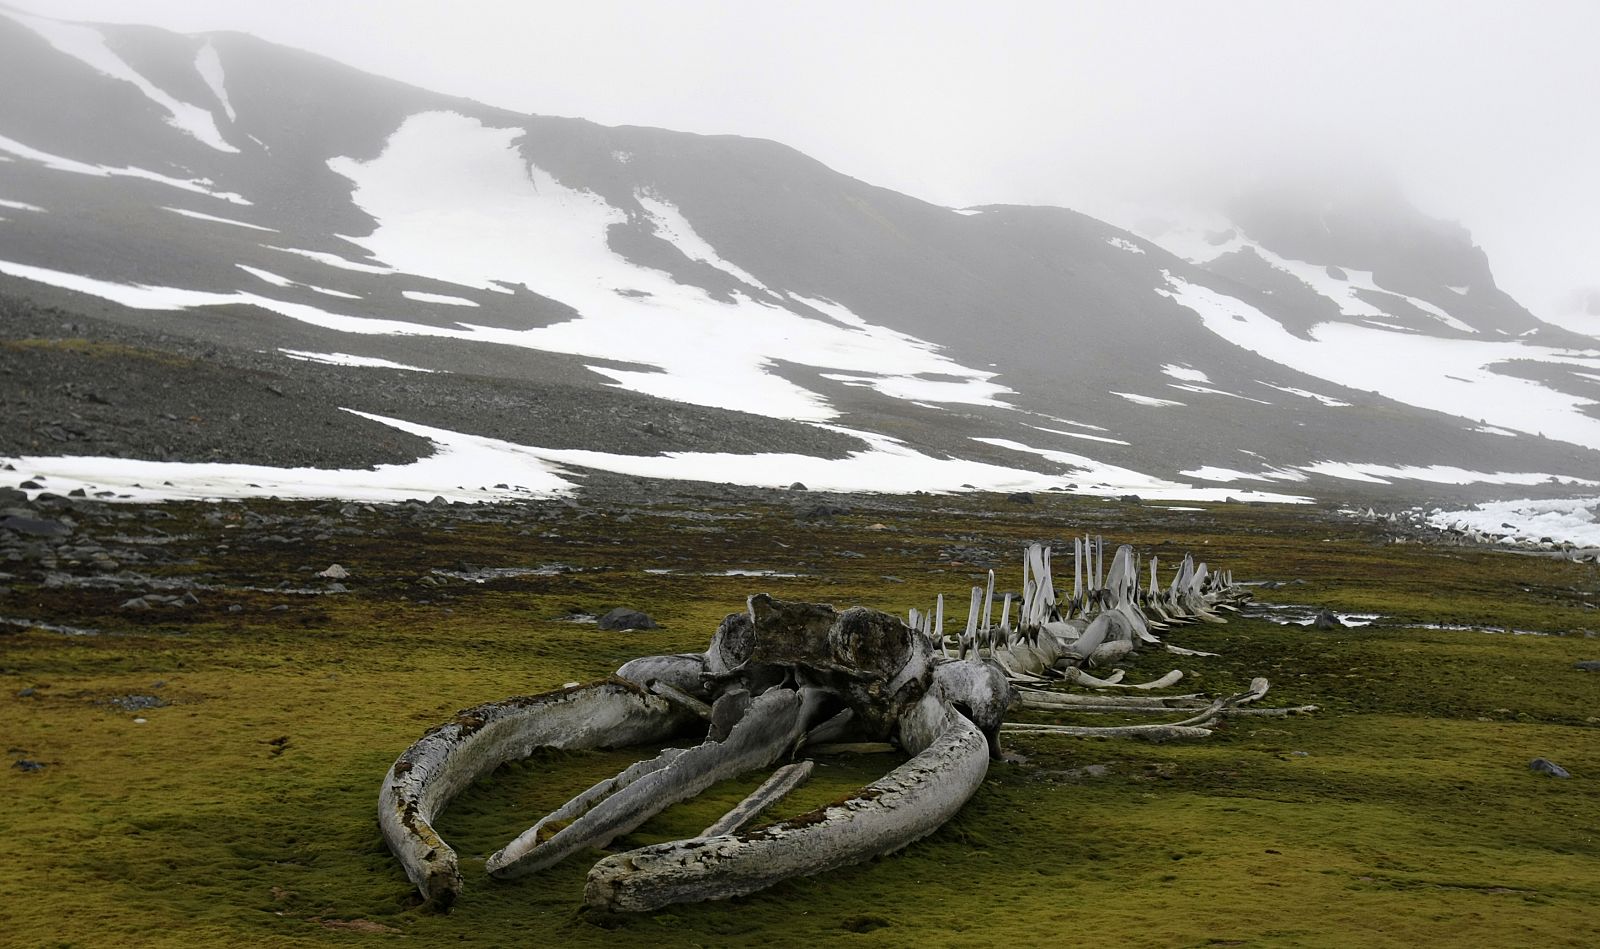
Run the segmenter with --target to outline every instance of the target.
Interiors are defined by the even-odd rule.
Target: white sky
[[[1578,287],[1600,287],[1600,1],[1326,0],[1319,2],[934,2],[678,0],[674,2],[443,0],[8,0],[16,6],[63,18],[150,23],[186,32],[231,28],[320,53],[368,70],[514,110],[781,140],[850,175],[943,204],[1052,203],[1106,215],[1127,201],[1159,203],[1199,184],[1314,164],[1387,166],[1425,211],[1466,224],[1487,252],[1501,284],[1541,316],[1557,312]]]

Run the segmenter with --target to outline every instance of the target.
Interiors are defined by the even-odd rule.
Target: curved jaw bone
[[[891,853],[936,830],[963,806],[985,779],[989,758],[988,740],[981,730],[964,716],[950,710],[939,738],[910,760],[847,799],[800,816],[743,833],[702,837],[649,846],[602,859],[589,873],[585,889],[586,905],[614,911],[648,911],[675,903],[722,899],[753,893],[786,879],[818,873]]]
[[[379,798],[379,823],[387,843],[425,899],[441,908],[449,908],[463,887],[455,852],[435,833],[431,822],[456,794],[503,763],[526,758],[537,748],[585,749],[662,741],[691,721],[691,716],[628,680],[610,679],[598,683],[483,705],[458,713],[455,719],[430,731],[399,757],[386,776]]]

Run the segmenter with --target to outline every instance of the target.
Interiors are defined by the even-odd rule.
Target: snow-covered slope
[[[850,457],[637,455],[610,450],[618,432],[597,429],[589,451],[484,441],[490,430],[444,432],[404,419],[372,420],[434,439],[442,457],[470,458],[486,483],[557,485],[560,465],[743,482],[886,490],[1055,487],[1093,493],[1217,497],[1261,490],[1298,496],[1377,486],[1584,484],[1600,469],[1600,342],[1541,323],[1495,288],[1486,261],[1460,229],[1419,218],[1396,195],[1342,213],[1268,194],[1200,224],[1157,222],[1130,232],[1058,207],[943,208],[850,179],[776,143],[514,114],[395,83],[240,35],[184,36],[143,28],[67,24],[1,11],[0,114],[0,289],[19,294],[64,290],[116,304],[111,316],[229,345],[251,345],[370,373],[375,366],[468,371],[538,382],[556,367],[575,384],[828,427],[858,439]],[[312,484],[329,493],[346,478],[143,469],[118,483],[203,482],[224,495],[271,482]],[[27,469],[116,482],[116,466],[19,452]],[[383,476],[429,497],[460,478],[441,462]]]

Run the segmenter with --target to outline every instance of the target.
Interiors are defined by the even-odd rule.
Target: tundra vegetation
[[[628,485],[598,480],[578,500],[481,508],[266,501],[67,509],[73,536],[13,542],[0,597],[0,658],[8,804],[0,819],[15,856],[2,888],[6,938],[21,944],[341,943],[403,936],[459,944],[808,944],[834,937],[870,944],[1025,945],[1062,940],[1125,945],[1442,943],[1592,945],[1600,936],[1600,675],[1576,667],[1600,656],[1600,567],[1470,546],[1392,544],[1393,526],[1340,517],[1329,507],[1155,504],[1055,496],[874,497],[748,492],[707,485]],[[1259,609],[1161,632],[1163,642],[1214,656],[1141,649],[1110,662],[1139,683],[1182,669],[1182,691],[1230,696],[1267,676],[1275,706],[1318,706],[1315,716],[1221,718],[1205,740],[1153,742],[1011,728],[976,794],[942,828],[895,854],[735,899],[623,915],[582,908],[585,874],[607,852],[589,849],[527,878],[491,880],[484,861],[546,813],[660,747],[542,752],[498,769],[459,794],[435,825],[457,850],[465,885],[449,914],[425,906],[382,839],[374,812],[381,777],[421,732],[483,702],[599,679],[639,656],[703,651],[716,626],[751,594],[905,613],[998,575],[1001,589],[1017,588],[1019,554],[1033,541],[1067,549],[1087,529],[1174,564],[1188,551],[1256,587],[1256,600],[1308,617],[1321,608],[1379,616],[1365,627],[1284,626]],[[719,782],[611,842],[613,852],[696,836],[758,787],[766,770]],[[881,778],[903,755],[819,755],[813,774],[762,818],[796,817]],[[1151,716],[1032,707],[1011,712],[1012,724],[1138,725]],[[646,611],[661,628],[615,631],[582,621],[621,606]],[[1529,770],[1539,756],[1568,769],[1568,780]]]

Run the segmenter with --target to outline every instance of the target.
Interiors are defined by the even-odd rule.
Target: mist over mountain
[[[18,471],[125,493],[286,494],[483,497],[569,487],[583,470],[836,490],[1047,490],[1173,498],[1592,492],[1600,462],[1600,340],[1541,320],[1496,285],[1491,261],[1461,226],[1424,215],[1393,185],[1286,181],[1236,194],[1215,208],[1148,207],[1114,225],[1065,208],[1004,205],[949,209],[849,177],[777,142],[520,114],[400,83],[239,33],[183,35],[150,27],[76,25],[0,8],[0,243],[0,293],[135,331],[187,340],[234,368],[293,380],[289,395],[240,404],[221,421],[198,394],[180,413],[195,431],[165,442],[70,434],[49,394],[0,443]],[[201,457],[183,447],[228,421],[246,428],[261,415],[297,445],[290,459],[216,436]],[[364,477],[284,474],[286,463],[330,470],[390,465]],[[201,459],[247,467],[196,470]]]

